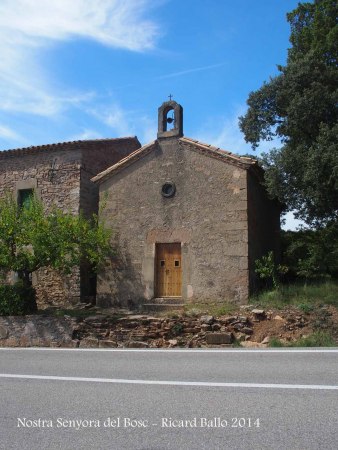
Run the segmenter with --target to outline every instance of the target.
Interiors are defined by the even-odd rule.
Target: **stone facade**
[[[33,189],[43,202],[47,210],[51,204],[77,215],[81,209],[86,216],[98,211],[98,188],[89,180],[95,175],[118,161],[141,146],[136,137],[128,138],[70,142],[19,149],[0,152],[0,196],[7,192],[12,192],[17,198],[21,189]],[[50,304],[55,305],[64,305],[68,302],[76,302],[95,294],[95,287],[89,280],[88,271],[82,268],[75,268],[73,274],[68,277],[61,276],[47,269],[43,269],[33,275],[33,283],[37,291],[39,306]]]
[[[155,259],[157,245],[161,243],[177,243],[181,244],[182,262],[181,274],[182,280],[181,297],[183,302],[200,302],[230,300],[239,303],[245,302],[255,285],[254,260],[270,249],[275,250],[278,245],[279,221],[279,206],[276,202],[269,200],[261,184],[263,174],[256,161],[249,158],[239,157],[183,136],[182,111],[175,102],[167,102],[159,109],[159,131],[157,140],[143,147],[92,179],[100,186],[100,196],[105,199],[106,207],[102,214],[103,221],[115,230],[116,259],[109,261],[98,279],[97,304],[104,306],[119,304],[125,305],[140,304],[157,296]],[[167,130],[165,121],[170,110],[179,111],[180,119],[171,130]],[[176,188],[175,194],[169,197],[162,195],[165,184],[171,184]]]

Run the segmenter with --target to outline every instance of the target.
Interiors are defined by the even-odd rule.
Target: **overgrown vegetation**
[[[188,304],[184,306],[184,314],[189,317],[199,316],[205,314],[209,314],[215,316],[220,316],[230,314],[236,310],[236,305],[230,302],[225,302],[221,303],[217,302],[211,302],[209,303],[195,303],[190,305]]]
[[[256,262],[256,273],[265,283],[265,288],[271,290],[262,292],[252,300],[266,307],[284,308],[287,304],[297,306],[305,313],[309,313],[322,304],[338,306],[338,244],[338,137],[337,109],[338,51],[337,2],[333,0],[315,0],[311,2],[302,2],[286,16],[290,26],[290,44],[286,66],[278,66],[279,74],[263,84],[258,90],[250,93],[247,101],[248,109],[245,115],[240,118],[240,127],[247,141],[256,149],[260,142],[279,138],[282,147],[273,149],[257,158],[265,171],[265,185],[270,196],[278,199],[285,205],[286,211],[293,211],[296,217],[303,220],[308,227],[295,232],[282,232],[282,255],[281,266],[276,265],[271,252]]]
[[[276,338],[271,338],[269,344],[270,347],[332,347],[336,346],[336,343],[330,332],[317,331],[307,337],[303,337],[295,341],[289,343],[285,343],[280,340]]]
[[[86,262],[94,271],[111,252],[110,241],[110,234],[98,220],[97,216],[93,215],[91,219],[87,220],[81,215],[74,215],[53,207],[47,212],[40,201],[35,197],[31,197],[29,202],[20,207],[12,195],[8,194],[0,200],[0,272],[3,274],[11,271],[16,272],[25,285],[29,287],[31,273],[43,267],[49,267],[65,274],[71,273],[73,267]]]
[[[298,278],[305,280],[324,278],[338,278],[338,222],[327,226],[319,230],[309,230],[290,231],[282,233],[282,245],[283,265],[288,266],[287,280],[292,281]]]
[[[280,285],[278,289],[260,292],[249,301],[266,308],[270,307],[272,308],[281,309],[287,306],[295,306],[300,308],[305,312],[309,312],[318,306],[327,305],[332,305],[338,308],[338,281],[332,280],[328,280],[324,281],[310,281],[306,283],[302,282],[297,282],[289,284]]]
[[[275,264],[274,254],[271,250],[267,255],[263,255],[262,258],[255,261],[255,272],[258,274],[259,278],[265,281],[267,287],[273,286],[276,290],[280,284],[280,277],[285,274],[288,270],[288,268],[279,264]]]
[[[25,286],[19,282],[14,285],[0,285],[0,315],[4,316],[13,315],[19,315],[30,314],[36,312],[37,308],[34,288]]]

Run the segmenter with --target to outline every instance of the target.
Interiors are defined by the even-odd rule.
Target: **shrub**
[[[282,342],[282,340],[281,342],[278,338],[274,337],[271,337],[269,343],[269,347],[282,347],[284,346]]]
[[[259,278],[266,281],[267,285],[272,285],[275,290],[279,287],[279,277],[285,274],[288,270],[287,266],[277,265],[275,262],[274,254],[271,250],[268,254],[263,256],[255,261],[255,273],[258,274]]]
[[[32,287],[25,287],[22,283],[18,283],[14,285],[0,285],[0,315],[6,316],[9,315],[20,315],[29,314],[35,312],[37,309],[35,291]]]
[[[182,333],[184,328],[183,324],[179,322],[177,322],[172,326],[171,331],[174,336],[176,336]]]

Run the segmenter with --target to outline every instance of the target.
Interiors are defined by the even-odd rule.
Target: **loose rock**
[[[206,336],[206,340],[207,344],[212,345],[231,344],[233,341],[233,334],[231,333],[207,333]]]
[[[200,321],[200,323],[205,324],[211,325],[214,321],[214,317],[209,315],[204,315],[206,316],[201,316]]]

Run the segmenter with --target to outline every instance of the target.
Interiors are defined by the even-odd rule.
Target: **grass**
[[[184,306],[184,314],[189,317],[196,317],[205,314],[212,315],[217,317],[219,316],[232,314],[238,307],[230,302],[224,301],[224,303],[215,302],[205,303],[199,303],[189,304]]]
[[[250,301],[263,307],[268,307],[280,309],[290,305],[299,307],[305,313],[313,311],[316,306],[324,305],[332,305],[338,308],[338,281],[332,280],[328,280],[330,281],[318,282],[298,283],[285,285],[281,285],[278,289],[270,291],[265,291],[260,293],[253,297]]]
[[[303,337],[293,342],[287,343],[285,344],[276,338],[271,338],[269,343],[269,347],[334,347],[337,345],[331,333],[322,331],[317,331],[307,337]]]

